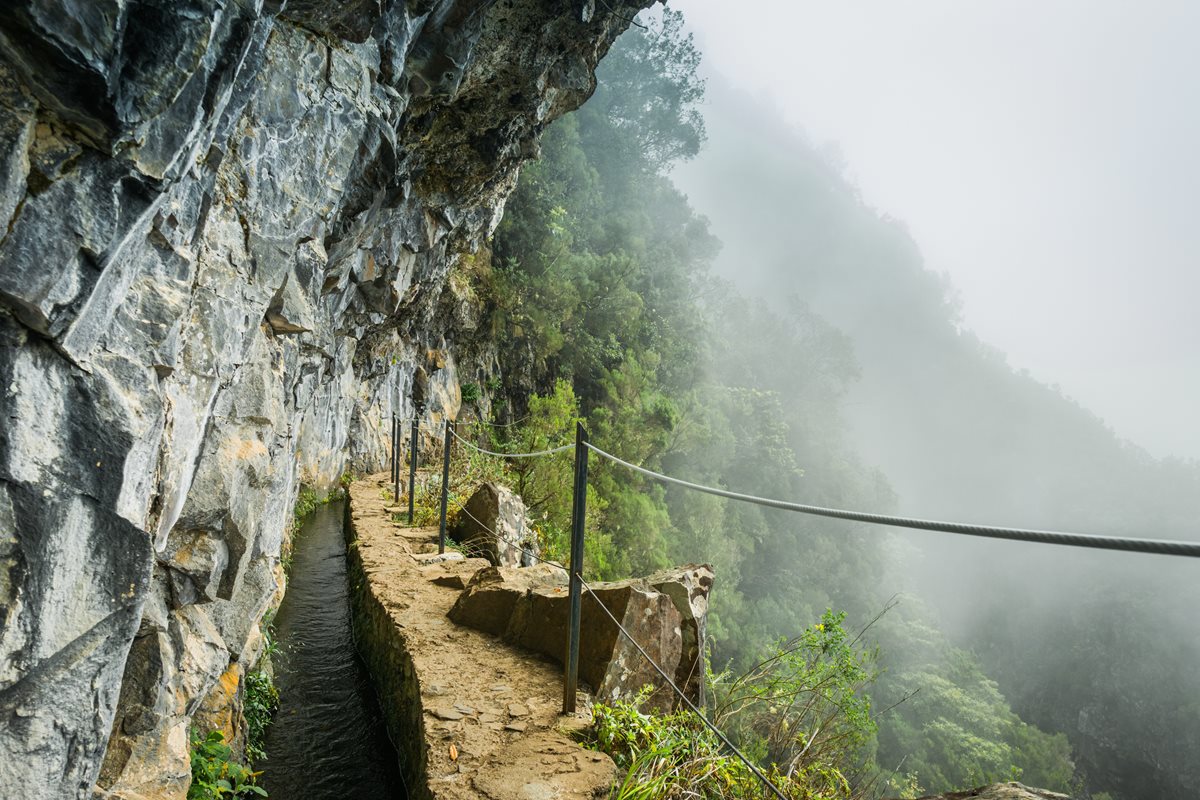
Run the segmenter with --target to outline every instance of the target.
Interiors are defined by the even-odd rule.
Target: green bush
[[[460,389],[461,393],[461,398],[463,403],[473,403],[479,400],[481,396],[481,390],[479,385],[475,383],[466,383],[461,385]]]
[[[709,676],[713,706],[709,718],[767,775],[786,797],[808,800],[856,800],[871,794],[873,780],[859,768],[869,757],[875,729],[869,701],[862,690],[874,679],[873,652],[864,650],[843,628],[844,614],[827,610],[819,621],[791,640],[780,642],[757,665],[738,677],[725,673]],[[761,783],[746,764],[723,749],[718,737],[689,711],[656,716],[639,710],[646,696],[644,691],[636,700],[596,706],[588,744],[611,755],[626,775],[614,793],[615,798],[758,798],[766,796]]]
[[[194,728],[191,732],[191,761],[192,781],[187,794],[188,800],[221,800],[225,798],[244,798],[254,795],[266,797],[268,793],[255,783],[259,774],[231,759],[232,752],[220,731],[212,731],[202,738]]]
[[[747,765],[735,756],[725,751],[719,739],[690,712],[684,711],[663,715],[645,713],[639,709],[646,696],[645,691],[633,701],[617,701],[611,705],[597,705],[594,710],[594,724],[585,743],[612,756],[624,775],[612,794],[613,800],[650,800],[660,798],[685,798],[748,800],[771,796]],[[836,769],[816,770],[788,775],[771,765],[762,772],[786,797],[798,800],[847,800],[853,796],[846,781]]]
[[[844,613],[827,609],[820,620],[792,639],[778,643],[764,659],[736,679],[724,673],[712,677],[713,718],[748,747],[792,773],[830,768],[850,772],[867,759],[877,729],[864,688],[875,679],[873,651],[865,651],[843,629]]]
[[[258,670],[247,673],[245,680],[244,715],[247,725],[246,757],[251,763],[266,758],[266,753],[264,748],[266,732],[277,709],[279,700],[278,692],[269,673]]]
[[[299,490],[294,508],[294,524],[298,527],[302,520],[314,511],[322,502],[320,497],[313,490],[306,486],[302,486]]]

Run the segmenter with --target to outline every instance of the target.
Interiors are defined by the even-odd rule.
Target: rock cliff
[[[429,418],[457,413],[460,374],[482,383],[497,368],[464,274],[494,227],[523,160],[535,155],[540,131],[591,94],[595,65],[644,0],[342,0],[11,0],[0,21],[0,421],[0,786],[21,786],[24,797],[180,797],[188,784],[187,731],[194,717],[237,709],[240,677],[260,648],[257,623],[280,589],[279,555],[299,485],[326,490],[346,471],[383,465],[390,414],[409,415],[412,374],[419,363],[430,369]]]

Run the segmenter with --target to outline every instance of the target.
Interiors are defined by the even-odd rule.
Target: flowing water
[[[268,758],[255,767],[264,771],[260,781],[273,800],[342,800],[348,796],[365,800],[390,800],[406,797],[395,751],[388,738],[377,697],[353,642],[343,520],[343,503],[335,502],[319,508],[304,521],[296,537],[287,593],[274,620],[280,649],[273,659],[281,704],[265,740]]]

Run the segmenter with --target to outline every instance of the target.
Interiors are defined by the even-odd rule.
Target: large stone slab
[[[449,537],[465,549],[468,555],[486,558],[492,565],[511,567],[521,566],[528,567],[537,563],[540,550],[535,532],[528,523],[525,506],[520,497],[507,488],[490,482],[481,485],[464,505],[447,530]]]
[[[676,707],[678,699],[656,671],[618,629],[600,603],[694,702],[700,702],[703,691],[703,665],[701,659],[707,601],[713,578],[712,569],[705,565],[689,565],[644,579],[592,584],[592,592],[584,592],[581,617],[580,677],[602,702],[631,697],[647,684],[655,688],[646,705],[665,711]],[[568,634],[567,572],[554,565],[544,564],[529,568],[489,567],[476,574],[448,614],[454,622],[491,633],[511,642],[565,663]]]

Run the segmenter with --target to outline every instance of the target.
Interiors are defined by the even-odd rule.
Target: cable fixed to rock
[[[1130,538],[1029,529],[999,527],[892,516],[809,505],[724,490],[665,475],[629,462],[587,443],[588,448],[601,457],[655,480],[720,497],[793,512],[866,523],[981,537],[1100,549],[1200,558],[1200,542]]]

